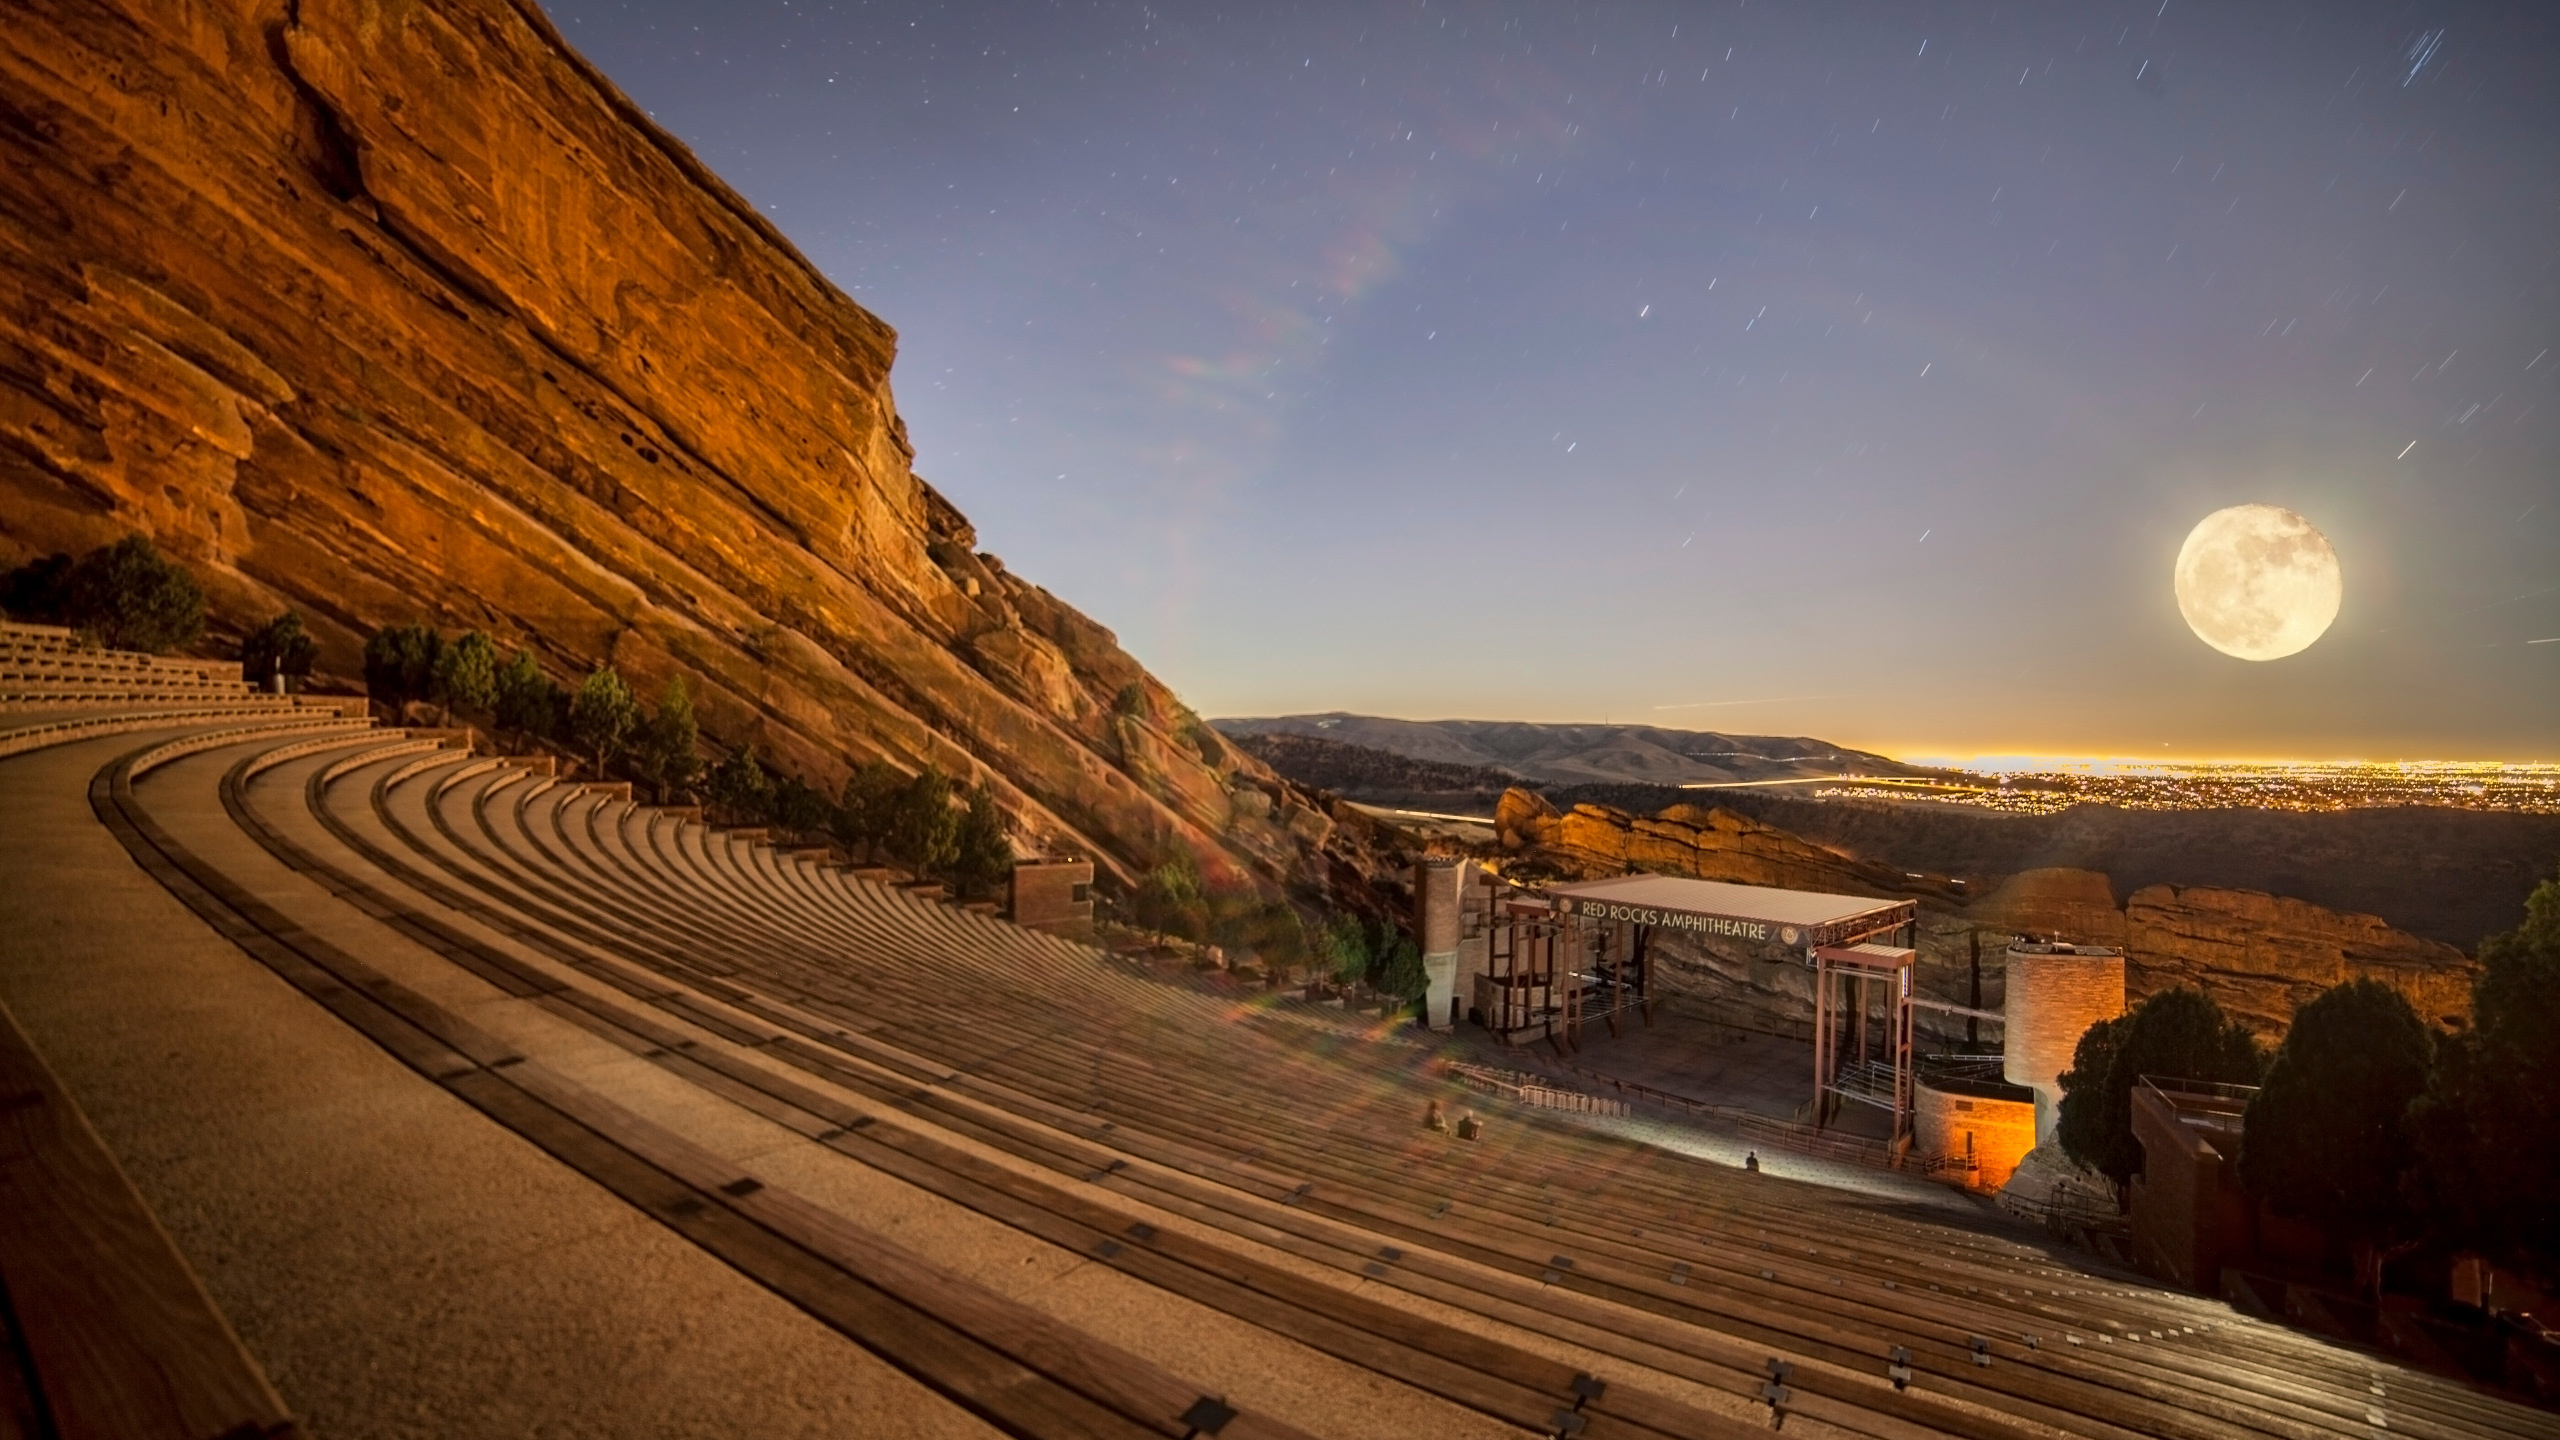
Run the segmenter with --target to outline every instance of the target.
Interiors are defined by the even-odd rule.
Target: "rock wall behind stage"
[[[1273,880],[1303,871],[1335,822],[1200,724],[1100,626],[976,548],[970,523],[917,474],[888,383],[896,338],[564,44],[532,0],[19,0],[0,36],[0,559],[84,548],[136,530],[150,534],[207,582],[216,624],[236,633],[293,604],[315,623],[326,669],[352,674],[364,633],[419,617],[531,644],[561,678],[610,660],[651,700],[668,675],[691,676],[706,730],[729,745],[751,741],[822,785],[872,755],[995,778],[1004,803],[1039,849],[1085,849],[1125,872],[1187,850],[1209,871]]]
[[[1496,819],[1503,844],[1519,864],[1544,866],[1583,878],[1636,870],[1744,883],[1921,901],[1918,984],[1924,994],[1964,1004],[1970,999],[1973,947],[1981,946],[1983,1009],[2001,1009],[2003,952],[2009,935],[2027,933],[2125,949],[2130,1002],[2180,984],[2198,985],[2269,1041],[2279,1039],[2299,1006],[2331,986],[2368,975],[2392,984],[2435,1024],[2467,1018],[2476,962],[2450,945],[2401,932],[2373,917],[2249,891],[2154,885],[2119,902],[2103,874],[2048,868],[2012,875],[1978,898],[1937,877],[1913,876],[1856,859],[1729,811],[1676,807],[1650,819],[1586,804],[1560,814],[1526,791],[1506,793]],[[1783,952],[1724,939],[1680,934],[1657,936],[1654,953],[1671,1012],[1790,1036],[1806,1034],[1811,1005],[1810,972]],[[1922,1012],[1917,1022],[1923,1048],[1951,1047],[1967,1037],[1963,1019]],[[1986,1023],[1979,1037],[1996,1042],[2000,1029]]]

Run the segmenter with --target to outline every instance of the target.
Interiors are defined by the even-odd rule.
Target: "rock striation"
[[[919,475],[889,388],[895,332],[837,290],[772,227],[567,46],[532,0],[457,0],[429,7],[377,0],[25,0],[0,33],[0,550],[24,558],[145,531],[200,575],[218,624],[245,630],[287,604],[306,612],[330,670],[352,672],[364,633],[418,617],[530,645],[563,678],[610,661],[647,697],[670,675],[690,677],[706,731],[731,745],[752,742],[821,785],[871,756],[989,778],[1035,845],[1088,851],[1122,873],[1185,852],[1210,872],[1268,885],[1305,873],[1329,826],[1318,802],[1215,738],[1101,626],[977,548],[970,523]]]
[[[2280,1036],[2300,1006],[2334,985],[2361,978],[2379,979],[2401,992],[2424,1019],[2436,1024],[2466,1023],[2478,964],[2450,945],[2400,932],[2374,916],[2329,910],[2303,901],[2256,892],[2156,885],[2135,891],[2125,907],[2128,990],[2136,998],[2179,984],[2200,984],[2238,1018],[2269,1039]]]
[[[1578,875],[1604,876],[1636,870],[1730,882],[1831,893],[1960,896],[1962,887],[1854,859],[1721,807],[1676,805],[1647,817],[1596,804],[1579,804],[1560,812],[1533,791],[1515,787],[1503,793],[1495,813],[1497,836],[1504,848],[1536,852]]]

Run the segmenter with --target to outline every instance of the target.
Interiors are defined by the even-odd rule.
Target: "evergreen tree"
[[[363,657],[364,675],[368,696],[396,712],[410,701],[430,698],[436,662],[443,646],[437,630],[421,622],[379,630],[368,640]]]
[[[299,612],[288,609],[245,638],[241,647],[242,679],[263,687],[275,675],[307,677],[317,660],[318,647],[305,630]]]
[[[712,768],[706,780],[709,800],[733,823],[746,824],[767,823],[771,820],[774,790],[772,780],[761,765],[754,745],[750,743],[733,752]]]
[[[2107,1175],[2122,1187],[2143,1170],[2144,1155],[2132,1129],[2132,1093],[2141,1076],[2246,1084],[2256,1083],[2264,1069],[2264,1055],[2253,1035],[2199,988],[2181,987],[2150,995],[2124,1019],[2119,1046],[2109,1066],[2107,1081],[2097,1094],[2096,1126],[2078,1125],[2062,1136],[2070,1157]],[[2066,1093],[2064,1121],[2068,1123],[2076,1092]]]
[[[835,825],[836,807],[825,795],[796,776],[786,774],[776,781],[773,789],[772,812],[774,823],[781,829],[794,835],[832,831]]]
[[[1428,990],[1428,976],[1416,943],[1409,937],[1397,935],[1386,942],[1381,960],[1378,989],[1408,1004],[1420,1001]]]
[[[1014,859],[1013,847],[991,785],[983,779],[969,789],[965,807],[956,826],[953,869],[963,899],[985,898],[997,892],[1010,877]]]
[[[698,756],[699,730],[685,677],[671,675],[662,693],[657,711],[643,728],[639,762],[646,778],[663,792],[681,790],[691,785],[701,770]]]
[[[930,762],[900,791],[886,836],[890,856],[922,877],[946,872],[956,855],[958,817],[952,809],[952,788],[949,778]]]
[[[1366,931],[1355,917],[1337,912],[1329,918],[1316,940],[1317,959],[1327,979],[1337,984],[1348,985],[1365,977],[1370,967],[1370,948]]]
[[[2437,1237],[2452,1247],[2478,1250],[2552,1281],[2560,1281],[2560,875],[2540,883],[2528,898],[2522,925],[2482,942],[2470,1028],[2439,1043],[2435,1070],[2410,1119],[2421,1162],[2413,1172],[2412,1190]]]
[[[547,740],[556,732],[562,707],[559,689],[544,675],[529,651],[520,647],[496,677],[494,710],[498,724],[531,741]]]
[[[191,645],[201,636],[205,620],[203,595],[191,577],[181,568],[166,559],[146,536],[133,535],[81,557],[61,577],[61,620],[105,647],[164,653]]]
[[[2246,1112],[2237,1172],[2244,1186],[2283,1214],[2315,1221],[2343,1237],[2379,1243],[2397,1237],[2408,1223],[2399,1180],[2414,1156],[2406,1114],[2428,1079],[2433,1047],[2431,1035],[2404,997],[2384,983],[2365,977],[2334,987],[2300,1008],[2259,1090]]]
[[[439,705],[448,724],[456,706],[475,713],[489,710],[495,701],[500,664],[497,649],[487,635],[474,629],[443,646],[437,654],[431,670],[431,696]]]
[[[893,821],[897,802],[907,778],[885,761],[874,758],[849,775],[841,791],[837,817],[837,832],[850,851],[867,859],[879,854]]]
[[[619,753],[638,722],[638,707],[635,697],[617,672],[610,665],[599,665],[583,679],[571,698],[566,719],[571,742],[594,757],[596,778],[603,778],[608,763]]]
[[[2054,1138],[2070,1159],[2094,1168],[2096,1159],[2111,1147],[2104,1126],[2107,1086],[2131,1022],[2129,1015],[2093,1023],[2076,1043],[2072,1065],[2057,1078],[2062,1097],[2058,1105]]]

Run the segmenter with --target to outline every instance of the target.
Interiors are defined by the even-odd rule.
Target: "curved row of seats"
[[[260,698],[256,687],[241,679],[237,663],[161,657],[87,646],[74,631],[57,627],[0,623],[0,712],[71,706],[94,707],[253,700]],[[268,696],[268,708],[288,708],[292,702]]]
[[[1426,1102],[1482,1103],[1434,1076],[1426,1047],[1330,1013],[1236,1001],[1156,979],[1104,953],[947,906],[513,760],[278,716],[171,724],[98,775],[98,812],[171,893],[417,1072],[1010,1434],[1117,1434],[1455,1433],[1737,1435],[1773,1424],[1870,1437],[2138,1436],[2552,1435],[2550,1416],[2050,1252],[2035,1237],[1698,1162],[1528,1111],[1499,1113],[1479,1143],[1420,1127]],[[893,1238],[783,1179],[828,1167],[882,1177],[944,1212],[1081,1260],[1162,1301],[1174,1335],[1138,1334],[1039,1295],[1010,1296],[963,1278],[967,1256]],[[234,882],[225,843],[181,842],[154,810],[213,788],[243,850],[277,858],[425,959],[395,973]],[[782,1133],[806,1157],[740,1161],[718,1151],[715,1123],[544,1038],[571,1033],[614,1046],[659,1080]],[[492,1031],[461,998],[483,993],[566,1024]],[[1268,1336],[1263,1365],[1239,1365],[1212,1333]]]
[[[1891,1217],[1844,1198],[1808,1214],[1804,1196],[1522,1117],[1487,1146],[1460,1146],[1415,1126],[1423,1101],[1446,1093],[1417,1066],[1420,1055],[1144,979],[1092,951],[951,909],[513,765],[446,754],[356,757],[309,777],[299,798],[353,849],[459,912],[505,921],[570,963],[614,957],[682,988],[645,996],[656,1015],[617,1023],[672,1070],[707,1070],[700,1047],[720,1039],[915,1117],[828,1142],[1022,1226],[1060,1225],[1109,1262],[1312,1344],[1435,1384],[1443,1396],[1536,1429],[1579,1400],[1582,1414],[1695,1424],[1646,1410],[1646,1371],[1765,1403],[1772,1359],[1787,1367],[1786,1408],[1857,1433],[2019,1433],[2000,1413],[2075,1433],[2314,1435],[2371,1429],[2374,1365],[2279,1330],[2236,1323],[2220,1306],[2078,1275],[2027,1245]],[[1308,1294],[1255,1246],[1643,1367],[1594,1398],[1590,1374],[1497,1349],[1402,1305]],[[1113,1238],[1153,1227],[1074,1193],[1085,1186],[1221,1230],[1241,1245],[1200,1257]],[[2456,1434],[2477,1420],[2476,1396],[2412,1376],[2391,1397],[2398,1429]],[[936,1131],[1002,1149],[1051,1176],[992,1197]],[[770,1110],[798,1078],[730,1063],[717,1082]],[[1545,1370],[1530,1396],[1505,1396],[1497,1381]],[[1242,1291],[1203,1284],[1204,1266],[1249,1277]],[[1898,1347],[1916,1374],[1898,1391],[1887,1374]]]

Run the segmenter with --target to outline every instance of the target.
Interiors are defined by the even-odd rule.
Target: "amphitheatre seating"
[[[124,848],[207,922],[434,1086],[1008,1434],[1444,1433],[1735,1437],[1785,1423],[1871,1437],[2147,1436],[2553,1435],[2551,1416],[2094,1265],[1987,1217],[1975,1228],[1871,1198],[1705,1164],[1463,1091],[1436,1073],[1426,1044],[1345,1017],[1210,993],[795,851],[433,738],[287,714],[145,716],[145,736],[97,770],[91,799]],[[1081,1265],[1110,1302],[1005,1290],[970,1259],[966,1236]],[[1429,1100],[1491,1112],[1486,1138],[1468,1143],[1418,1125]],[[249,884],[250,856],[309,878],[327,905]],[[852,1194],[895,1198],[916,1223],[883,1231]],[[1110,1309],[1145,1304],[1160,1322],[1115,1328]],[[724,1151],[728,1130],[752,1123],[764,1140]],[[218,798],[220,825],[186,814]]]

